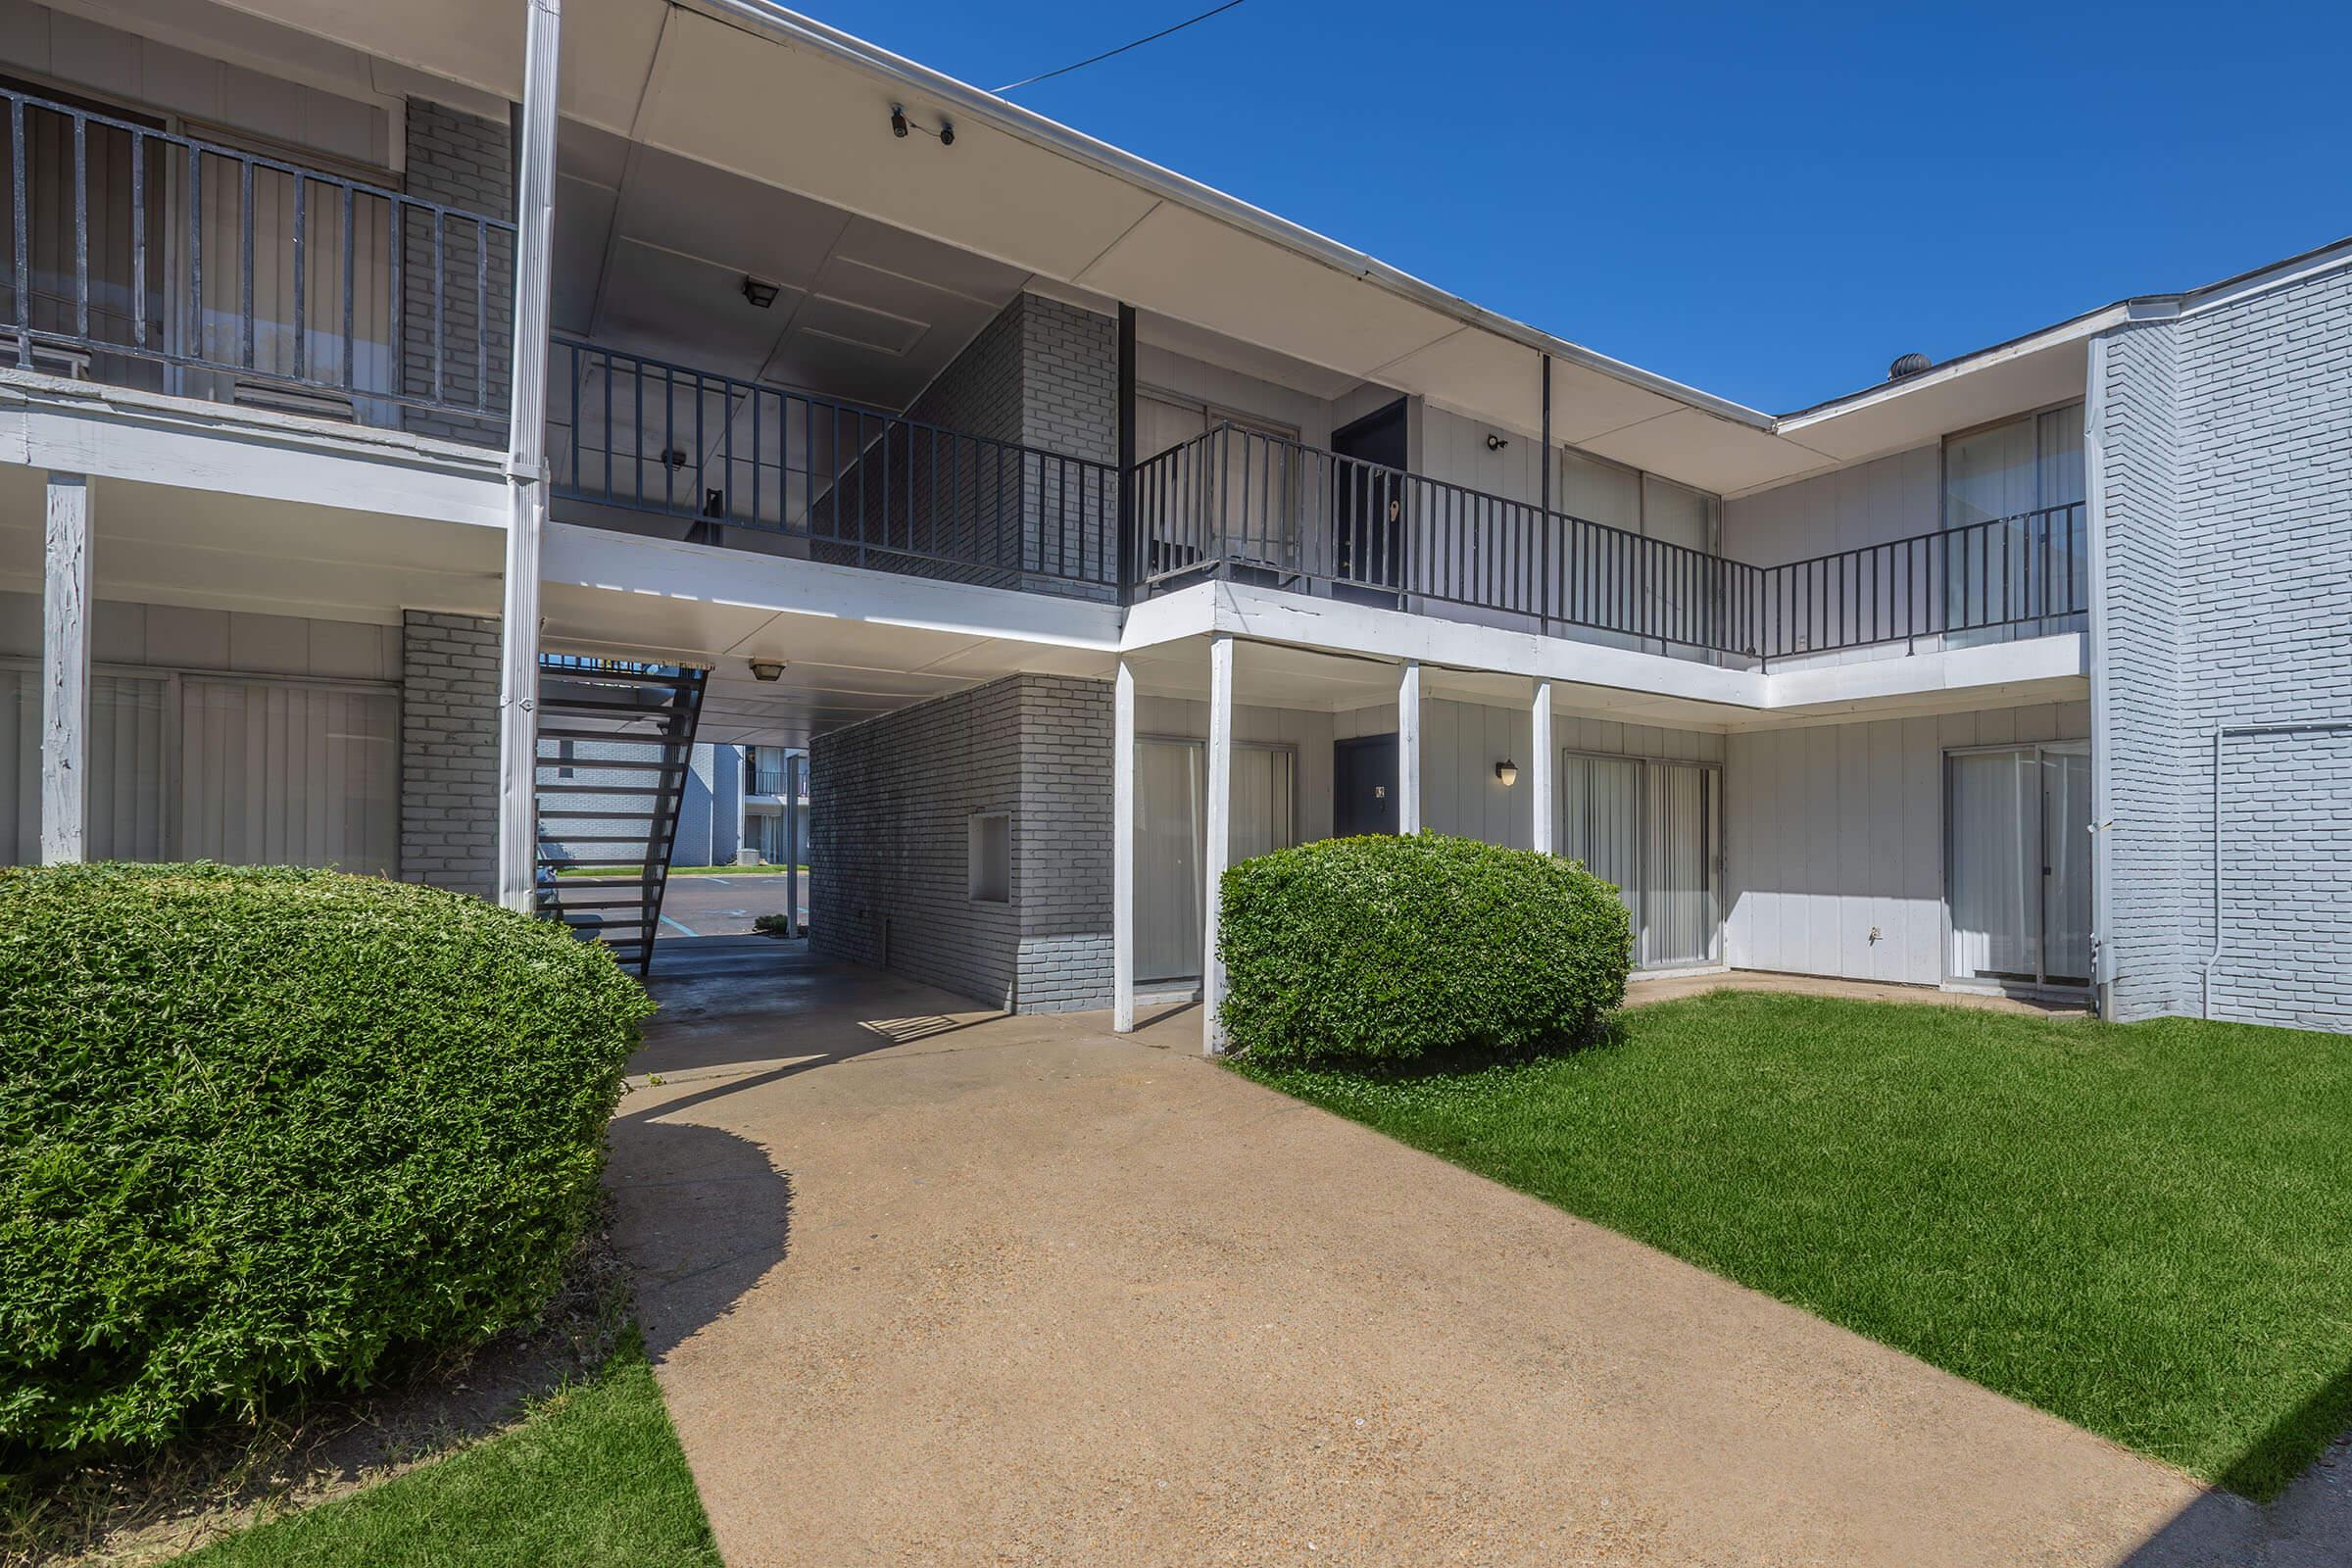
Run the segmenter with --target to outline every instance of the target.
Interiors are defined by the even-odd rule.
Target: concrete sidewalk
[[[1192,1009],[1120,1041],[1099,1015],[1004,1020],[933,990],[815,961],[797,943],[715,976],[673,974],[641,1065],[663,1081],[627,1097],[614,1129],[612,1178],[662,1386],[727,1558],[733,1564],[2107,1564],[2172,1525],[2167,1562],[2198,1561],[2202,1488],[2111,1444],[1198,1060]]]

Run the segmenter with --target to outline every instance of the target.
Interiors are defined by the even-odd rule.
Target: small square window
[[[967,849],[969,897],[972,902],[1008,903],[1010,875],[1009,815],[1002,811],[975,812],[967,818]]]

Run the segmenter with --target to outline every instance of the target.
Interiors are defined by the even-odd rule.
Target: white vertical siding
[[[39,842],[39,680],[30,672],[0,668],[0,865],[37,862]]]
[[[160,859],[167,840],[162,806],[165,767],[167,680],[101,673],[92,678],[88,739],[87,854],[91,859]],[[37,675],[30,670],[0,669],[0,864],[32,863],[38,859],[40,691]]]
[[[1740,734],[1729,737],[1725,777],[1726,958],[1734,966],[1921,984],[1942,981],[1943,752],[1947,748],[2082,737],[2088,730],[2087,705],[2077,703]]]
[[[1723,509],[1722,551],[1731,558],[1760,564],[1774,564],[1932,532],[1940,527],[1941,445],[1932,444],[1726,502]]]
[[[190,678],[183,684],[178,807],[179,855],[234,863],[331,865],[353,872],[396,875],[400,833],[398,772],[399,702],[392,693],[318,686]]]

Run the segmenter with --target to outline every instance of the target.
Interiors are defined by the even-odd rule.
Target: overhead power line
[[[1244,0],[1225,0],[1225,3],[1146,36],[1066,66],[993,89],[1000,95],[1076,71],[1165,37],[1239,6]]]

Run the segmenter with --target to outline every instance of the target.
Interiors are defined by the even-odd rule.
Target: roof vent
[[[1906,353],[1893,361],[1889,368],[1887,379],[1891,381],[1904,379],[1925,372],[1933,368],[1933,362],[1925,355],[1918,353]]]

